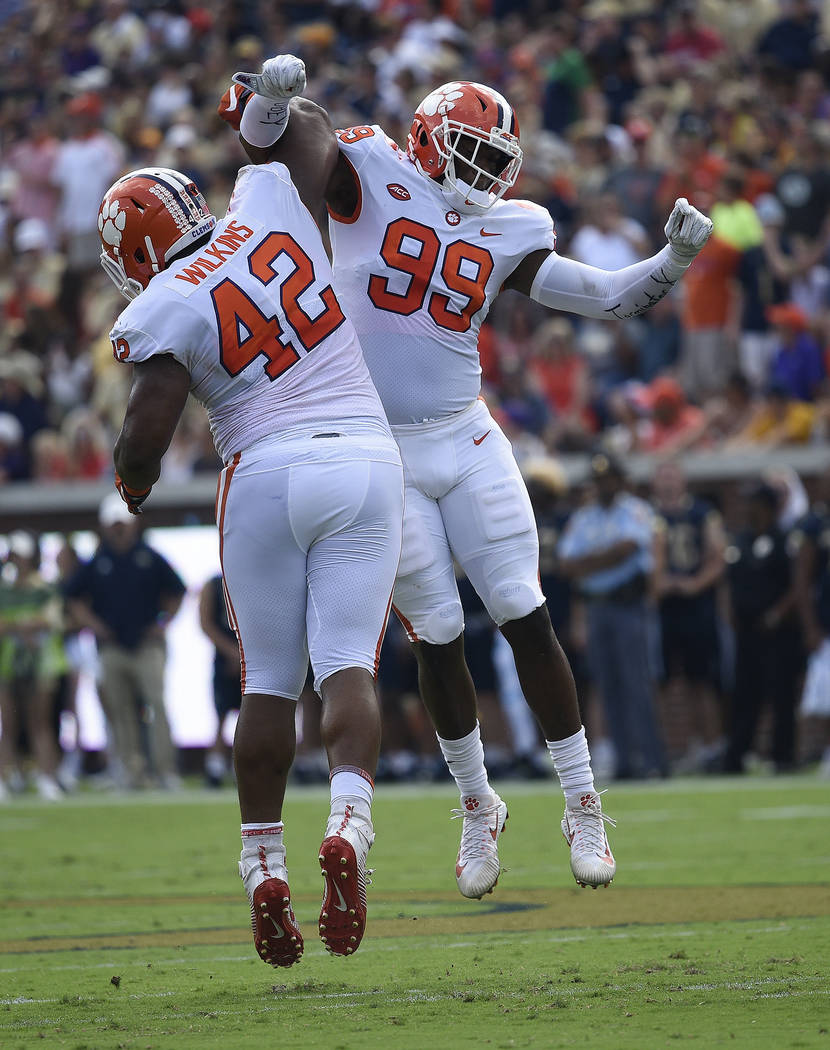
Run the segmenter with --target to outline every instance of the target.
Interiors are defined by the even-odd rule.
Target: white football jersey
[[[338,132],[339,146],[360,181],[356,214],[343,217],[330,212],[330,230],[334,256],[335,290],[346,314],[355,324],[369,369],[391,424],[400,425],[441,418],[466,408],[479,394],[481,372],[478,351],[478,330],[502,284],[529,253],[539,249],[554,250],[555,240],[552,218],[545,209],[526,201],[498,201],[482,215],[454,211],[438,184],[420,174],[404,153],[375,124]]]
[[[215,227],[208,245],[159,273],[123,311],[110,334],[116,358],[132,364],[159,354],[172,354],[191,376],[191,392],[207,409],[216,449],[225,462],[264,436],[299,425],[363,419],[388,428],[350,319],[345,318],[332,287],[332,271],[317,228],[281,163],[241,168],[225,217]]]

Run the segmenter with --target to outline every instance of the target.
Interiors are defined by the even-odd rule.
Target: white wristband
[[[275,144],[284,132],[289,118],[289,99],[272,100],[255,94],[246,105],[240,124],[240,132],[244,140],[254,147],[266,148]]]

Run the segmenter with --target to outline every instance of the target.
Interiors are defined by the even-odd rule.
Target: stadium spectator
[[[165,559],[142,540],[138,523],[116,492],[104,498],[99,511],[100,543],[92,559],[81,566],[63,587],[74,628],[91,630],[97,640],[100,662],[99,694],[110,731],[112,774],[117,784],[130,790],[155,784],[168,789],[177,788],[179,781],[164,701],[165,637],[166,626],[179,609],[186,587]]]
[[[711,129],[708,123],[695,113],[688,112],[678,117],[671,141],[672,154],[671,159],[657,193],[658,210],[661,215],[668,204],[679,196],[685,196],[693,205],[708,206],[711,202],[718,182],[727,165],[725,159],[709,149]]]
[[[11,201],[11,213],[14,219],[20,222],[30,219],[37,219],[44,225],[50,247],[55,248],[56,214],[59,201],[59,192],[52,180],[52,173],[60,148],[60,143],[53,133],[48,119],[42,115],[33,115],[26,129],[27,134],[11,146],[5,161],[8,170],[16,175],[16,188]]]
[[[25,466],[23,472],[17,474],[18,479],[29,476],[28,445],[35,433],[49,425],[43,400],[43,386],[40,363],[33,355],[24,351],[17,351],[0,358],[0,414],[8,414],[15,418],[20,427]]]
[[[774,330],[775,347],[770,370],[770,381],[783,389],[793,400],[810,403],[815,400],[825,378],[825,368],[822,351],[808,328],[808,320],[803,310],[793,303],[783,303],[767,309],[767,317]]]
[[[721,661],[716,588],[724,573],[725,538],[722,520],[717,510],[690,494],[682,468],[676,462],[666,461],[656,469],[653,484],[653,495],[657,518],[654,589],[659,603],[664,703],[678,693],[686,720],[686,768],[704,768],[717,760],[722,752],[723,723],[719,704],[721,692]]]
[[[567,317],[554,317],[537,328],[533,342],[533,352],[529,360],[529,370],[539,385],[554,413],[553,421],[549,433],[549,443],[556,448],[571,450],[587,447],[597,424],[589,407],[590,381],[588,363],[576,347],[572,322]]]
[[[750,445],[772,448],[795,444],[804,444],[810,440],[816,416],[815,408],[811,404],[793,399],[785,388],[778,384],[770,384],[763,397],[757,404],[743,429],[729,438],[729,446],[735,448]]]
[[[718,58],[725,46],[717,31],[699,21],[697,0],[681,0],[676,9],[676,20],[665,41],[665,51],[671,62],[674,74],[677,75],[694,68],[697,64]]]
[[[8,411],[0,411],[0,485],[11,481],[22,480],[30,476],[30,471],[23,443],[24,435],[23,427],[17,417]]]
[[[705,407],[706,424],[700,443],[702,447],[727,443],[744,432],[756,412],[756,404],[749,381],[743,372],[736,371],[729,376],[722,394],[709,400]]]
[[[587,221],[579,227],[571,241],[569,253],[574,258],[589,265],[604,269],[618,270],[633,264],[648,254],[648,241],[645,229],[636,221],[623,215],[618,197],[613,193],[604,193],[587,202],[584,212]]]
[[[34,782],[38,795],[50,801],[59,801],[64,795],[56,777],[59,761],[59,751],[53,719],[56,685],[66,666],[61,629],[61,604],[57,591],[45,583],[39,572],[40,554],[37,540],[29,532],[17,530],[9,538],[6,571],[0,572],[0,717],[3,723],[0,738],[0,801],[7,797],[9,786],[24,786],[23,763],[19,745],[20,734],[24,729],[35,767]]]
[[[777,771],[784,772],[793,769],[795,757],[795,715],[798,679],[803,664],[801,643],[796,616],[792,545],[777,524],[779,508],[776,490],[763,482],[746,487],[743,496],[745,527],[730,543],[725,552],[733,631],[735,636],[735,679],[732,697],[729,739],[724,765],[725,772],[740,773],[755,740],[760,714],[768,702],[772,707],[773,721],[771,756]]]
[[[86,281],[97,268],[100,251],[97,224],[97,210],[101,197],[124,163],[124,150],[120,142],[101,126],[103,102],[99,95],[88,92],[73,98],[64,109],[70,128],[69,138],[60,146],[52,172],[52,180],[60,194],[57,225],[61,248],[67,260],[60,297],[61,308],[74,333],[81,334],[80,301]]]
[[[645,451],[673,455],[690,447],[697,442],[705,430],[706,420],[702,410],[688,403],[682,388],[676,380],[669,376],[657,376],[645,391],[645,403],[650,412],[650,419],[639,432],[639,447]]]
[[[239,710],[241,702],[241,666],[238,642],[229,621],[223,577],[219,574],[206,581],[200,593],[199,608],[200,626],[214,647],[213,676],[213,697],[217,718],[216,736],[205,757],[205,774],[208,785],[215,788],[220,788],[228,772],[231,755],[231,750],[224,739],[223,732],[228,715]]]
[[[741,254],[737,248],[713,234],[686,274],[682,318],[683,335],[679,367],[681,383],[688,396],[698,401],[722,391],[729,373],[733,370],[736,349],[733,342],[737,333],[738,312],[740,304],[736,281]]]
[[[656,717],[650,656],[648,595],[653,571],[654,522],[650,505],[626,492],[622,464],[602,452],[592,457],[591,470],[596,492],[570,518],[559,543],[559,571],[576,586],[587,604],[587,647],[590,672],[598,687],[615,750],[617,779],[668,774],[668,769]]]
[[[827,152],[817,127],[800,120],[790,118],[787,126],[792,139],[790,161],[778,170],[774,191],[777,198],[784,207],[787,233],[789,237],[801,237],[811,243],[825,234],[825,225],[830,209],[830,170],[827,163]]]
[[[543,127],[561,136],[579,116],[581,95],[591,82],[591,75],[582,52],[576,45],[575,21],[567,16],[561,16],[552,23],[546,43],[543,95],[541,102]]]
[[[615,197],[626,216],[637,223],[654,239],[659,223],[660,214],[656,202],[657,192],[664,174],[663,169],[654,163],[650,155],[649,145],[652,139],[653,129],[650,123],[643,118],[635,117],[626,123],[625,128],[630,140],[634,156],[626,162],[613,166],[603,189]]]
[[[820,759],[818,770],[820,776],[830,779],[830,471],[822,477],[820,498],[798,525],[793,535],[798,548],[795,570],[795,595],[803,632],[805,647],[809,655],[800,710],[812,754]]]
[[[809,67],[814,58],[818,41],[819,25],[819,15],[809,0],[787,0],[783,15],[769,26],[760,38],[758,45],[758,52],[761,57],[770,61],[781,75],[791,74]]]

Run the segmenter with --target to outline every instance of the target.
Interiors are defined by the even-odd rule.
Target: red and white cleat
[[[486,797],[462,796],[462,808],[453,811],[453,819],[462,818],[462,835],[455,869],[458,888],[465,897],[479,899],[485,894],[492,893],[501,872],[498,851],[498,839],[505,828],[508,817],[507,806],[499,796],[494,793]]]
[[[301,960],[303,952],[303,939],[291,906],[289,885],[281,879],[271,878],[262,883],[255,889],[251,906],[254,941],[257,952],[264,961],[275,967],[288,967]]]
[[[599,793],[586,792],[568,797],[561,826],[563,834],[571,852],[571,869],[578,884],[583,887],[590,886],[595,889],[599,886],[608,886],[616,873],[616,864],[609,845],[604,824],[616,827],[616,821],[603,813]]]
[[[302,936],[292,909],[285,865],[285,848],[280,844],[266,850],[263,845],[247,847],[242,851],[239,868],[251,905],[252,927],[255,947],[262,960],[276,967],[289,967],[301,959],[304,946]]]
[[[346,956],[353,954],[359,946],[365,931],[367,919],[366,886],[371,871],[366,870],[366,858],[374,840],[374,834],[367,806],[356,803],[347,805],[337,812],[332,812],[319,853],[321,872],[325,882],[319,921],[320,939],[331,954]]]

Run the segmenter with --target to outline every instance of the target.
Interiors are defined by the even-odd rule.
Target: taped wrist
[[[266,148],[275,144],[284,132],[289,118],[289,99],[273,100],[255,94],[246,105],[240,124],[240,132],[245,141],[258,148]]]
[[[680,251],[674,246],[670,244],[663,251],[665,254],[665,262],[664,266],[666,273],[672,280],[676,281],[680,279],[697,256],[698,252],[687,254]]]

